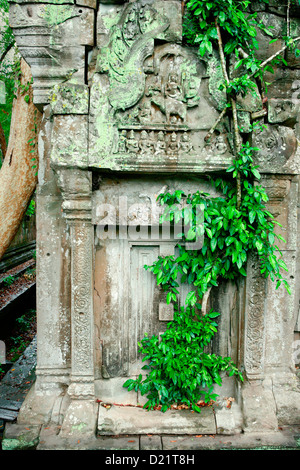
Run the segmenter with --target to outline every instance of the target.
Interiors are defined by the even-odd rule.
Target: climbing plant
[[[8,55],[13,48],[15,43],[12,31],[9,25],[8,13],[9,5],[7,0],[0,0],[0,15],[2,23],[0,37],[0,127],[0,133],[3,133],[1,149],[1,155],[3,159],[6,156],[4,154],[6,149],[6,144],[9,136],[12,106],[14,95],[14,86],[15,88],[14,79],[14,65],[11,60],[7,60]],[[1,165],[1,159],[0,157],[0,167]]]
[[[141,374],[136,380],[128,379],[123,386],[146,394],[148,399],[145,407],[152,409],[159,405],[164,412],[174,403],[185,403],[200,412],[198,404],[201,397],[207,402],[217,397],[213,392],[213,385],[222,383],[221,372],[226,372],[243,380],[242,374],[230,357],[223,357],[210,353],[208,347],[217,330],[217,312],[207,311],[208,297],[211,289],[218,286],[221,279],[234,280],[247,275],[246,268],[250,253],[255,253],[260,263],[262,276],[276,282],[276,289],[282,285],[291,293],[289,284],[281,272],[288,270],[276,241],[286,242],[274,227],[278,223],[267,209],[268,196],[260,181],[259,166],[254,164],[254,155],[259,149],[251,146],[251,133],[242,133],[238,121],[237,97],[260,91],[263,96],[266,91],[265,72],[272,72],[275,64],[286,64],[283,53],[288,48],[293,49],[297,57],[300,53],[297,44],[300,38],[290,37],[289,19],[291,0],[287,6],[287,35],[283,37],[285,44],[278,52],[264,61],[258,60],[256,53],[259,47],[256,29],[261,28],[274,41],[271,30],[267,30],[257,19],[257,14],[249,12],[250,0],[214,0],[208,1],[188,0],[184,25],[184,35],[187,42],[199,48],[199,55],[203,58],[217,49],[219,54],[223,78],[220,88],[226,91],[227,102],[217,121],[207,135],[206,140],[210,139],[225,115],[230,115],[234,140],[234,158],[224,177],[211,178],[211,182],[219,196],[213,196],[200,190],[193,194],[186,194],[178,189],[172,194],[168,192],[159,195],[158,200],[165,208],[161,221],[177,222],[182,221],[189,229],[184,231],[177,246],[178,255],[160,257],[150,266],[144,267],[155,275],[157,283],[166,293],[166,302],[174,304],[174,320],[167,325],[166,332],[160,336],[144,337],[139,344],[139,349],[148,363],[142,368],[148,372],[145,379]],[[183,282],[191,286],[183,307],[178,305],[179,287]],[[203,240],[201,248],[193,250],[187,248],[187,243]],[[259,122],[252,122],[251,130],[264,125]],[[231,79],[228,69],[234,63],[234,72]],[[198,214],[200,209],[203,215],[200,224]]]

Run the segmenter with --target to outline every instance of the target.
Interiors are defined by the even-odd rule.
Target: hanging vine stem
[[[241,142],[238,125],[237,108],[235,99],[231,97],[231,103],[233,119],[234,131],[235,142],[236,152],[236,158],[241,150]],[[221,64],[223,75],[227,86],[230,83],[226,67],[226,62],[224,52],[221,31],[216,17],[215,23],[218,35],[218,41]],[[239,209],[241,202],[241,178],[238,172],[237,179],[237,208]]]
[[[290,34],[290,12],[291,0],[288,0],[287,11],[287,35],[289,38]]]
[[[216,128],[221,121],[225,115],[228,109],[227,105],[222,111],[215,123],[211,128],[210,130],[207,134],[204,139],[206,143],[210,138],[211,138]]]

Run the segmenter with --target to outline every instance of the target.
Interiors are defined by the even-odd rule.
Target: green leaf
[[[286,271],[288,271],[288,269],[285,262],[281,259],[280,258],[277,262],[279,266],[285,270]]]
[[[217,238],[212,238],[211,241],[211,251],[214,252],[216,248],[217,244]]]
[[[286,289],[290,296],[292,293],[290,287],[287,281],[285,280],[283,280],[283,283]]]
[[[219,14],[219,18],[221,23],[224,23],[226,19],[226,15],[224,11],[221,11]]]
[[[255,245],[257,249],[259,252],[262,251],[263,247],[263,244],[261,240],[257,240],[255,243]]]
[[[213,237],[212,233],[211,229],[210,229],[206,227],[205,229],[208,236],[208,237],[212,239],[212,235]]]
[[[260,173],[256,170],[258,169],[253,168],[251,169],[253,176],[254,174],[255,178],[259,179],[261,178]]]
[[[253,223],[256,217],[256,212],[253,210],[251,210],[249,214],[249,218],[250,224],[254,224]]]
[[[212,318],[210,319],[216,318],[221,315],[219,314],[221,313],[211,311],[211,312],[207,314],[207,317]]]

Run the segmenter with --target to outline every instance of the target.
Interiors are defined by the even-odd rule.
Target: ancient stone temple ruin
[[[220,122],[212,138],[206,142],[205,137],[223,110],[226,99],[220,87],[222,76],[217,50],[202,58],[182,41],[182,2],[177,0],[100,1],[94,0],[49,0],[41,1],[13,0],[10,5],[10,21],[20,52],[32,69],[35,105],[44,113],[39,138],[39,181],[37,193],[37,307],[38,318],[36,382],[29,392],[18,417],[18,424],[60,424],[60,436],[164,433],[173,434],[233,434],[252,431],[276,431],[281,424],[300,424],[300,398],[296,348],[300,330],[299,305],[299,252],[297,248],[299,160],[299,99],[300,61],[295,56],[287,55],[288,68],[279,68],[269,76],[268,102],[264,103],[259,93],[238,100],[239,120],[247,134],[254,119],[265,122],[264,130],[254,133],[253,142],[260,148],[256,156],[269,197],[268,208],[282,225],[278,230],[288,242],[279,245],[289,269],[288,278],[292,295],[263,278],[256,258],[249,259],[246,277],[237,283],[223,282],[210,294],[211,307],[221,312],[218,334],[212,346],[214,352],[231,357],[246,374],[243,384],[225,375],[215,408],[205,408],[201,414],[176,411],[149,412],[137,406],[117,406],[145,404],[145,397],[123,387],[125,381],[140,374],[142,362],[137,344],[145,335],[161,334],[174,314],[151,273],[143,268],[161,256],[175,254],[176,240],[170,231],[166,236],[159,224],[160,208],[156,202],[158,193],[180,189],[188,193],[200,189],[212,192],[207,176],[225,173],[233,158],[233,137],[227,117]],[[281,36],[285,18],[279,2],[271,1],[269,6],[253,2],[262,22],[275,27],[275,35]],[[269,44],[269,38],[260,32],[261,54],[269,57],[282,43]],[[291,24],[299,37],[300,20],[292,15]],[[182,299],[189,288],[182,286]],[[226,406],[230,397],[231,407]]]

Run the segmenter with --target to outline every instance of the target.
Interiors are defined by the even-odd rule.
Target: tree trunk
[[[32,101],[32,87],[28,90],[29,102],[24,101],[25,96],[19,90],[13,104],[10,133],[6,154],[3,164],[0,171],[0,260],[8,248],[17,232],[31,198],[36,186],[37,180],[37,168],[38,164],[37,143],[37,133],[41,118],[41,113],[37,110]],[[21,84],[26,86],[31,80],[31,73],[30,68],[25,61],[21,58]]]

